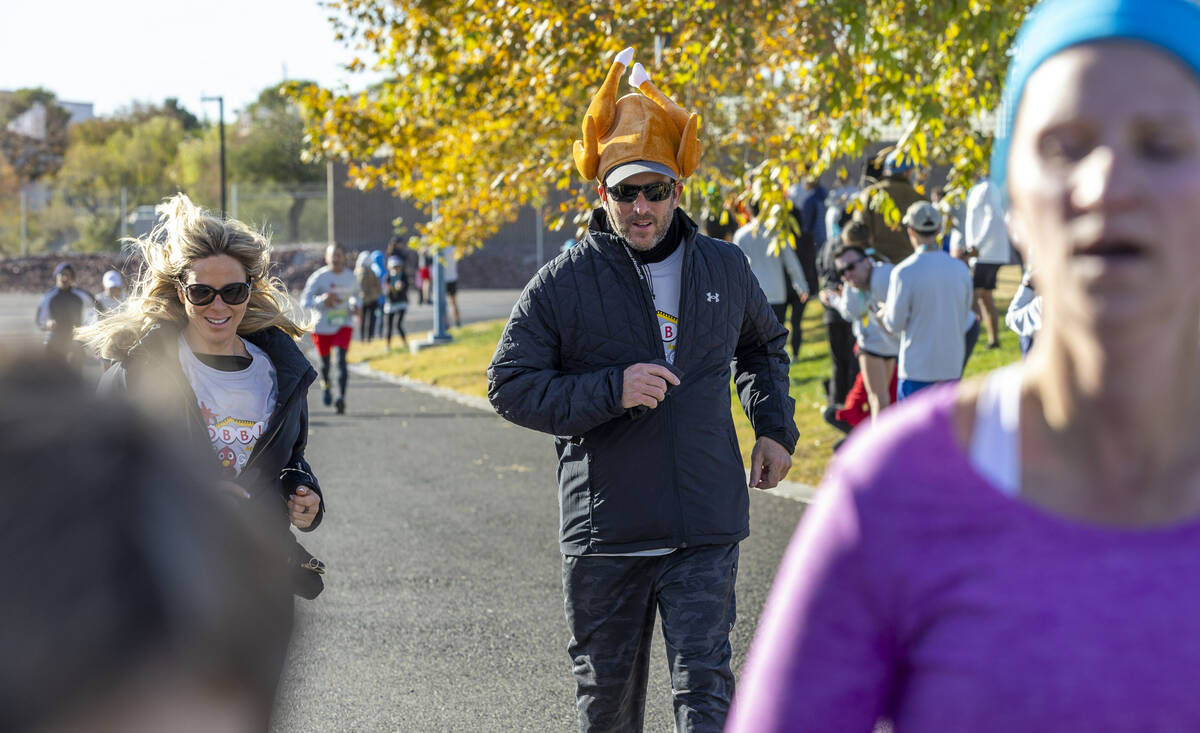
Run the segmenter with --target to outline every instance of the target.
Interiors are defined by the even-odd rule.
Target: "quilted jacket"
[[[731,416],[729,390],[731,362],[741,402],[758,435],[771,437],[792,452],[797,436],[788,384],[785,328],[777,321],[743,254],[731,244],[700,235],[691,219],[677,208],[675,225],[682,233],[683,250],[679,332],[673,369],[681,379],[656,409],[621,407],[624,369],[634,363],[666,361],[652,297],[622,240],[612,233],[603,209],[596,209],[584,240],[543,267],[526,287],[512,313],[488,371],[490,400],[499,414],[518,425],[553,434],[557,451],[562,553],[569,555],[634,552],[639,550],[737,542],[748,535],[748,489]]]

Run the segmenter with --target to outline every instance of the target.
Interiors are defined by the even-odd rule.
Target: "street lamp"
[[[220,172],[220,184],[221,214],[223,219],[226,215],[226,164],[224,119],[223,108],[223,96],[203,96],[200,101],[205,102],[215,101],[219,104],[219,134],[220,156],[219,168]]]

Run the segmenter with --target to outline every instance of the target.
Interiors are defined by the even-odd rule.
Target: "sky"
[[[218,103],[201,101],[204,96],[224,96],[225,120],[233,121],[234,112],[257,98],[259,91],[284,79],[311,79],[329,88],[348,83],[353,90],[363,87],[373,78],[361,73],[352,74],[341,68],[353,58],[355,53],[335,40],[333,26],[327,21],[330,11],[313,0],[205,0],[189,2],[174,0],[0,0],[0,90],[42,87],[54,92],[62,101],[94,103],[96,115],[108,115],[136,101],[160,104],[166,97],[176,97],[180,104],[202,119],[217,120]]]

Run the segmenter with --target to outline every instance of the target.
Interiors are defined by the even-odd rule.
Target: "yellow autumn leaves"
[[[784,190],[804,171],[833,170],[888,133],[899,131],[900,144],[917,163],[950,166],[952,192],[964,189],[986,163],[988,113],[996,106],[1012,37],[1031,4],[1027,1],[933,0],[763,0],[633,3],[508,0],[340,0],[330,3],[337,34],[360,47],[360,63],[385,75],[385,80],[358,94],[338,94],[314,88],[292,88],[291,95],[305,110],[312,153],[348,161],[358,186],[383,185],[429,211],[436,200],[438,218],[426,224],[405,223],[430,246],[478,247],[526,205],[541,206],[547,221],[571,228],[583,222],[594,186],[574,174],[569,145],[580,135],[580,116],[618,50],[631,45],[657,85],[685,107],[701,113],[704,156],[684,202],[695,217],[703,204],[749,186],[761,194],[768,218],[784,227]]]

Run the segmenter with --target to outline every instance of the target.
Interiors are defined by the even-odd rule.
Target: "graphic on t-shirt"
[[[660,327],[661,337],[663,343],[665,356],[668,363],[673,363],[678,329],[678,317],[660,310],[656,311]]]
[[[262,435],[266,425],[265,421],[258,421],[218,415],[201,400],[200,405],[210,440],[217,454],[223,476],[237,476],[245,465],[256,442]]]
[[[324,312],[329,324],[339,327],[345,326],[349,321],[350,314],[347,301],[339,292],[336,285],[331,284],[327,292],[333,297],[325,302],[330,303],[331,302],[335,304]]]

